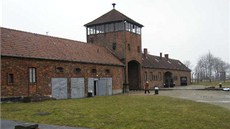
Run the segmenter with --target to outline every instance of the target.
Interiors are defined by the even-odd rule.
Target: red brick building
[[[115,9],[113,9],[107,13],[85,25],[87,34],[87,43],[43,35],[36,34],[15,30],[5,28],[1,28],[1,97],[22,96],[51,96],[58,99],[73,98],[78,98],[85,97],[91,91],[93,95],[111,95],[134,89],[142,89],[144,84],[147,79],[152,87],[156,85],[169,87],[173,85],[186,85],[190,83],[190,70],[178,60],[170,59],[167,53],[163,58],[162,54],[158,56],[149,55],[146,48],[142,54],[141,29],[142,25],[121,13]]]

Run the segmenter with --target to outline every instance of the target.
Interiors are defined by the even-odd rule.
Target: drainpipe
[[[125,34],[126,30],[126,23],[128,22],[124,21],[123,20],[124,26],[123,33],[123,37],[122,41],[123,39],[124,49],[124,58],[123,56],[124,60],[124,80],[123,89],[123,93],[127,92],[127,85],[128,87],[127,80],[127,72],[126,67],[127,69],[126,60],[126,38]]]
[[[28,98],[30,95],[30,83],[29,85],[30,81],[30,70],[31,69],[27,68],[28,72],[27,76],[28,74]]]

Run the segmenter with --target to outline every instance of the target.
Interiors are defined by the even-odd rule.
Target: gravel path
[[[208,87],[206,86],[185,86],[181,87],[178,87],[166,89],[160,89],[159,91],[159,95],[163,96],[167,96],[184,99],[192,100],[197,102],[201,102],[208,103],[220,106],[226,108],[230,110],[230,91],[216,90],[203,90]],[[145,95],[143,91],[138,91],[134,92],[131,92],[131,94],[134,94]],[[154,91],[151,91],[151,94],[154,94]]]

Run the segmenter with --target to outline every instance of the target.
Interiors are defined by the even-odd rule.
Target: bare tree
[[[201,56],[195,68],[195,73],[196,77],[199,81],[208,80],[209,80],[210,83],[213,80],[222,80],[226,78],[226,76],[225,76],[227,72],[230,72],[230,65],[227,63],[221,60],[221,58],[215,57],[209,52],[209,53],[203,56]]]
[[[192,66],[193,67],[191,62],[187,60],[183,62],[184,65],[191,70],[192,70]]]

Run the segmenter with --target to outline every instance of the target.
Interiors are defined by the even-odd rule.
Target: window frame
[[[8,85],[12,85],[14,82],[14,74],[12,73],[8,73],[7,76],[7,83]]]
[[[29,83],[36,83],[37,81],[37,75],[36,77],[37,69],[34,67],[29,67]]]
[[[63,73],[64,72],[64,68],[62,67],[56,67],[55,71],[56,69],[56,73]]]
[[[144,73],[144,80],[147,81],[148,79],[148,75],[146,71]]]

